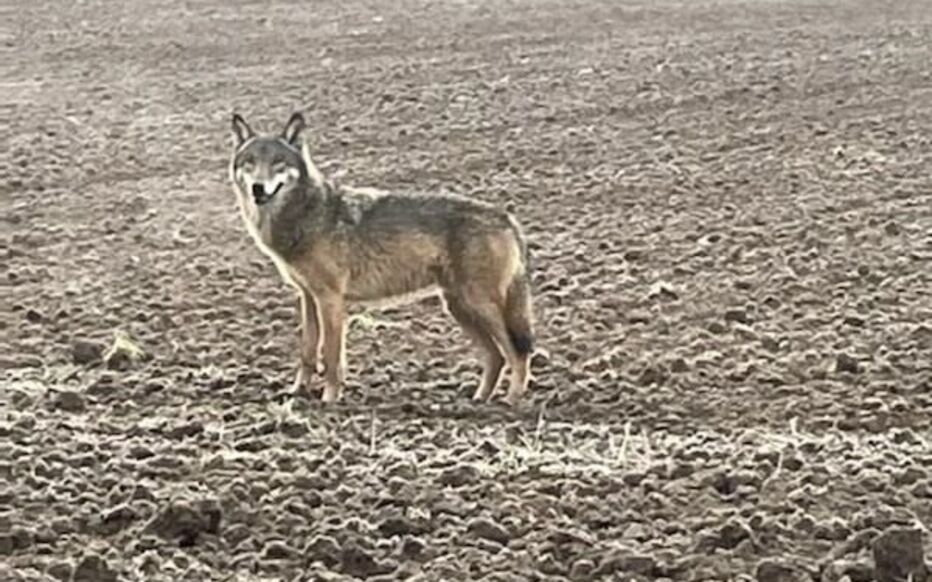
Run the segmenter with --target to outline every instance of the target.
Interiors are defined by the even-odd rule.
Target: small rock
[[[610,555],[603,559],[593,574],[599,578],[609,577],[615,573],[634,574],[649,577],[653,576],[657,566],[656,562],[653,557],[647,555],[629,554],[621,554],[617,555]]]
[[[821,582],[840,582],[846,578],[852,582],[873,582],[874,578],[874,572],[870,564],[864,562],[848,560],[836,560],[827,565],[823,570],[821,576]]]
[[[638,523],[633,523],[626,527],[622,535],[623,539],[637,540],[639,541],[648,539],[651,537],[650,532],[644,524]]]
[[[6,533],[0,533],[0,556],[7,555],[11,555],[14,550],[14,544],[13,535]]]
[[[480,538],[475,541],[475,547],[483,552],[490,554],[497,554],[501,552],[504,546],[497,542],[488,539]]]
[[[396,516],[387,518],[379,525],[378,530],[383,537],[389,537],[409,535],[419,535],[425,533],[427,529],[424,525],[417,523],[410,519],[404,516]]]
[[[479,481],[481,477],[479,470],[474,466],[466,464],[461,464],[442,472],[438,479],[438,481],[441,485],[455,487],[457,488],[466,485],[475,483]]]
[[[583,546],[592,546],[595,542],[593,538],[587,532],[580,530],[568,528],[559,528],[551,531],[547,537],[548,541],[555,546],[563,546],[575,544]]]
[[[761,346],[768,351],[773,352],[778,352],[780,349],[780,341],[776,338],[769,336],[762,336],[760,339]]]
[[[733,549],[740,543],[751,536],[751,532],[748,526],[738,521],[729,521],[721,526],[715,533],[715,535],[708,541],[715,547],[729,549]]]
[[[68,412],[82,412],[86,410],[86,402],[84,397],[81,393],[74,391],[67,390],[58,393],[55,397],[53,403],[54,408]]]
[[[403,557],[407,559],[418,559],[423,556],[427,546],[421,539],[413,537],[406,537],[403,542],[400,550]]]
[[[755,330],[749,325],[738,323],[734,323],[732,327],[735,334],[739,336],[742,339],[751,342],[757,341],[759,336]]]
[[[11,528],[10,532],[13,538],[14,544],[14,549],[19,550],[31,547],[35,542],[35,534],[34,530],[28,527],[17,526]]]
[[[67,581],[71,579],[73,574],[73,566],[67,562],[58,562],[49,566],[46,570],[46,574],[58,580]]]
[[[222,517],[219,505],[215,500],[202,500],[197,502],[179,501],[172,502],[162,509],[144,528],[144,532],[151,533],[164,539],[170,539],[178,541],[180,545],[185,546],[193,545],[201,533],[217,534]]]
[[[383,574],[387,574],[397,568],[395,565],[379,562],[368,552],[353,541],[343,547],[341,558],[341,566],[343,572],[352,576],[364,579]]]
[[[71,349],[72,359],[74,363],[81,365],[91,364],[102,360],[104,350],[103,346],[97,343],[83,340],[76,340],[72,345]]]
[[[43,319],[43,315],[39,312],[33,309],[28,309],[25,313],[25,319],[31,323],[40,323]]]
[[[739,323],[741,324],[748,325],[753,322],[746,309],[736,308],[725,310],[724,317],[724,321],[732,323]]]
[[[924,562],[922,532],[914,528],[892,527],[886,530],[872,542],[872,551],[875,564],[875,574],[878,582],[898,582],[904,580],[911,580],[915,582],[925,582],[929,577],[929,572]]]
[[[766,559],[758,563],[755,575],[757,582],[810,582],[811,578],[808,573],[800,568],[784,562],[772,559]]]
[[[844,353],[839,353],[836,357],[836,372],[842,373],[859,374],[861,370],[859,362],[854,358]]]
[[[484,455],[489,457],[493,457],[501,452],[501,447],[496,443],[488,439],[483,439],[481,443],[476,448]]]
[[[677,300],[679,298],[679,294],[668,284],[664,282],[656,282],[651,288],[649,292],[648,297],[652,299],[661,299],[671,301]]]
[[[538,554],[538,558],[537,567],[540,572],[546,575],[554,577],[564,577],[566,574],[566,567],[558,561],[556,557],[548,553]]]
[[[893,431],[892,439],[894,443],[902,445],[902,444],[919,445],[923,444],[923,441],[915,432],[908,428]]]
[[[177,425],[165,433],[169,438],[176,439],[182,439],[198,435],[204,432],[204,425],[200,421],[194,420]]]
[[[720,322],[716,321],[713,321],[708,324],[707,329],[710,332],[717,335],[720,335],[726,332],[727,330],[726,326]]]
[[[126,370],[134,363],[142,360],[146,358],[147,354],[124,333],[120,332],[115,335],[113,344],[106,352],[103,356],[103,361],[108,368],[114,370]]]
[[[111,568],[103,558],[95,554],[86,554],[79,562],[73,573],[73,582],[118,582],[118,573]]]
[[[640,372],[637,379],[638,384],[645,387],[656,385],[662,385],[667,379],[667,375],[665,371],[661,366],[647,365]]]
[[[285,437],[294,438],[299,438],[305,435],[309,432],[309,428],[307,422],[295,421],[285,421],[280,424],[279,429]]]
[[[629,312],[626,317],[629,324],[648,324],[656,318],[648,311],[635,309]]]
[[[637,471],[630,471],[622,474],[622,482],[626,485],[630,487],[634,487],[640,485],[641,482],[643,482],[647,475],[643,472]]]
[[[910,493],[917,498],[922,499],[932,499],[932,481],[917,482],[910,490]]]
[[[595,569],[595,563],[591,560],[587,558],[580,558],[574,562],[571,568],[569,576],[571,580],[585,580],[589,578]]]
[[[503,545],[507,544],[511,537],[507,530],[498,524],[484,518],[477,518],[470,521],[467,527],[467,532],[477,537],[493,541]]]
[[[155,454],[149,447],[142,445],[137,444],[130,447],[127,453],[130,458],[138,460],[142,460],[150,458],[154,456]]]
[[[132,508],[125,504],[120,504],[104,513],[101,517],[101,522],[100,533],[107,535],[111,535],[123,530],[130,526],[138,517],[136,513]]]
[[[319,535],[310,540],[304,550],[304,554],[311,562],[318,561],[322,562],[328,566],[333,566],[341,561],[342,550],[337,540],[332,537],[325,535]]]
[[[263,549],[262,554],[262,559],[269,560],[283,560],[292,558],[298,554],[297,550],[289,546],[285,542],[278,540],[274,540],[267,543]]]
[[[690,368],[688,364],[685,359],[681,358],[675,358],[670,364],[670,372],[678,374],[688,372]]]
[[[843,320],[845,324],[854,327],[864,327],[866,322],[862,317],[854,315],[848,315]]]
[[[812,532],[813,536],[817,539],[821,539],[835,541],[843,541],[849,538],[852,532],[845,522],[837,518],[833,518],[826,521],[820,522],[816,524]]]

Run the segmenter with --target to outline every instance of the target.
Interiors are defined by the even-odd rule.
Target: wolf
[[[534,340],[534,323],[527,246],[521,227],[513,215],[490,204],[453,194],[400,193],[340,185],[326,178],[313,163],[307,141],[301,135],[307,124],[299,111],[291,116],[280,133],[257,134],[239,113],[232,113],[233,154],[228,168],[243,222],[256,245],[275,265],[285,282],[296,288],[300,305],[300,359],[294,390],[308,389],[315,373],[324,375],[323,403],[340,400],[345,376],[346,309],[350,304],[371,305],[393,304],[439,294],[447,311],[484,354],[483,373],[473,399],[485,402],[492,396],[507,362],[512,374],[504,402],[515,406],[527,391]]]

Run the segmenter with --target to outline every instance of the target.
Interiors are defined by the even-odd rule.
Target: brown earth
[[[0,578],[95,580],[330,580],[358,578],[448,580],[672,579],[863,580],[875,577],[871,541],[890,526],[932,527],[932,14],[928,2],[724,0],[720,2],[533,0],[255,2],[34,1],[0,5],[0,227],[2,413],[0,428]],[[300,108],[314,129],[308,134],[323,171],[348,183],[394,188],[447,189],[514,207],[531,241],[540,335],[532,393],[518,410],[468,400],[479,374],[475,353],[435,303],[361,315],[350,330],[348,394],[337,407],[288,397],[296,356],[296,300],[244,233],[227,180],[229,114],[234,108],[269,130]],[[902,532],[875,547],[907,549]],[[932,557],[932,535],[919,542]]]

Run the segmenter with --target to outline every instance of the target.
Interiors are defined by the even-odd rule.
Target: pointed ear
[[[288,143],[296,147],[298,146],[298,139],[302,130],[307,126],[304,117],[300,112],[295,112],[288,121],[283,130],[281,136]]]
[[[242,117],[238,113],[234,113],[232,117],[232,130],[237,146],[241,145],[247,140],[255,136],[255,133]]]
[[[308,176],[312,183],[319,187],[323,185],[324,181],[324,177],[314,163],[311,158],[309,145],[306,140],[302,140],[301,151],[302,158],[305,164]]]

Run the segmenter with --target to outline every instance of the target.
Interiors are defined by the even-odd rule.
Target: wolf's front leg
[[[323,356],[325,385],[321,401],[327,403],[336,401],[341,397],[345,373],[345,307],[343,298],[338,295],[330,295],[317,298],[318,302],[323,334]]]
[[[295,393],[299,393],[303,390],[310,390],[312,380],[316,374],[320,372],[320,318],[317,302],[311,293],[299,288],[300,310],[300,323],[301,333],[299,349],[300,358],[298,371],[295,379],[293,388]]]

